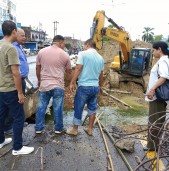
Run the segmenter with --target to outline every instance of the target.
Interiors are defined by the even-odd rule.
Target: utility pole
[[[54,23],[54,36],[57,35],[57,24],[59,24],[59,22],[57,21],[52,22]]]

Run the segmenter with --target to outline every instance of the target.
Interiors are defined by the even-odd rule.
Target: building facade
[[[15,22],[16,24],[16,5],[10,0],[0,0],[0,37],[1,39],[3,35],[2,32],[2,23],[6,20],[11,20]]]
[[[32,27],[21,26],[21,27],[25,32],[26,41],[25,39],[25,46],[26,44],[28,49],[29,47],[31,50],[33,42],[37,44],[37,48],[39,49],[44,46],[44,45],[46,34],[47,33],[42,30],[34,29],[30,28]]]
[[[21,27],[25,32],[26,42],[44,42],[45,40],[46,33],[44,31],[36,30],[32,29],[31,27],[21,26]]]

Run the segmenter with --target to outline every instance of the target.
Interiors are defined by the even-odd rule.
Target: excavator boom
[[[105,11],[97,11],[95,16],[93,20],[93,25],[91,31],[91,37],[96,43],[96,45],[97,49],[101,49],[102,45],[102,40],[103,36],[105,36],[111,39],[118,41],[122,50],[122,52],[124,59],[125,62],[128,62],[131,49],[131,40],[128,32],[125,31],[119,26],[110,18],[109,18],[105,15]],[[105,18],[107,18],[110,23],[113,24],[114,27],[118,29],[108,28],[110,27],[104,27],[105,22]]]
[[[102,32],[103,27],[104,29],[105,17],[105,12],[103,11],[97,11],[95,16],[93,20],[93,24],[92,26],[90,35],[92,36],[90,36],[96,43],[96,47],[98,50],[101,49],[102,45],[102,35],[103,37]]]

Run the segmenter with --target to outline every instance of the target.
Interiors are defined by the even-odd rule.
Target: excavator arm
[[[96,43],[96,45],[97,49],[101,49],[102,45],[102,42],[103,36],[107,36],[106,37],[116,41],[119,42],[122,51],[124,62],[128,62],[129,61],[129,57],[131,50],[131,40],[128,32],[125,31],[115,23],[112,19],[108,18],[105,14],[105,11],[97,11],[95,16],[93,20],[93,25],[91,31],[91,37]],[[108,20],[116,29],[107,27],[104,27],[105,19],[106,17]]]
[[[102,33],[102,34],[111,39],[118,41],[122,50],[122,52],[124,59],[125,62],[128,62],[130,53],[131,51],[131,41],[129,37],[128,33],[122,30],[120,30],[109,28],[103,28]]]
[[[102,32],[103,27],[104,29],[105,17],[105,12],[103,11],[97,11],[95,16],[93,20],[93,24],[91,30],[91,34],[90,32],[91,37],[96,43],[96,47],[98,50],[101,49],[102,45],[102,35],[103,37]]]
[[[102,47],[103,39],[104,36],[108,38],[116,41],[119,43],[120,49],[119,55],[115,56],[110,66],[110,86],[113,87],[119,87],[119,83],[122,82],[130,81],[138,83],[142,85],[145,90],[147,86],[146,76],[147,78],[150,69],[151,61],[151,49],[149,48],[132,48],[131,46],[132,42],[129,33],[125,31],[122,27],[118,26],[111,18],[109,18],[105,15],[105,11],[97,11],[95,16],[93,20],[93,24],[91,30],[91,37],[96,43],[96,47],[99,51]],[[104,27],[105,19],[106,18],[112,25],[112,27]]]

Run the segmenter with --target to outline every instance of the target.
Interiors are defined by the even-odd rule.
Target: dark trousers
[[[5,131],[7,131],[12,129],[13,118],[11,113],[9,111],[5,120],[4,132]],[[25,94],[26,84],[25,79],[22,78],[22,89],[24,96]]]
[[[153,149],[155,148],[158,149],[159,143],[159,139],[161,136],[160,128],[163,129],[162,127],[165,126],[162,124],[164,124],[166,116],[166,109],[167,103],[165,101],[161,101],[155,100],[156,101],[149,102],[149,121],[148,128],[152,128],[150,130],[148,133],[148,142],[147,147]],[[154,114],[158,112],[159,112],[158,114]],[[151,126],[153,123],[153,126],[151,127]],[[160,118],[162,119],[159,119]]]
[[[12,91],[10,92],[0,92],[0,143],[3,143],[5,139],[4,132],[4,125],[6,117],[9,112],[9,110],[12,115],[13,121],[13,148],[14,150],[18,150],[22,148],[22,135],[24,123],[24,113],[23,104],[20,104],[18,101],[18,95],[17,91]]]

